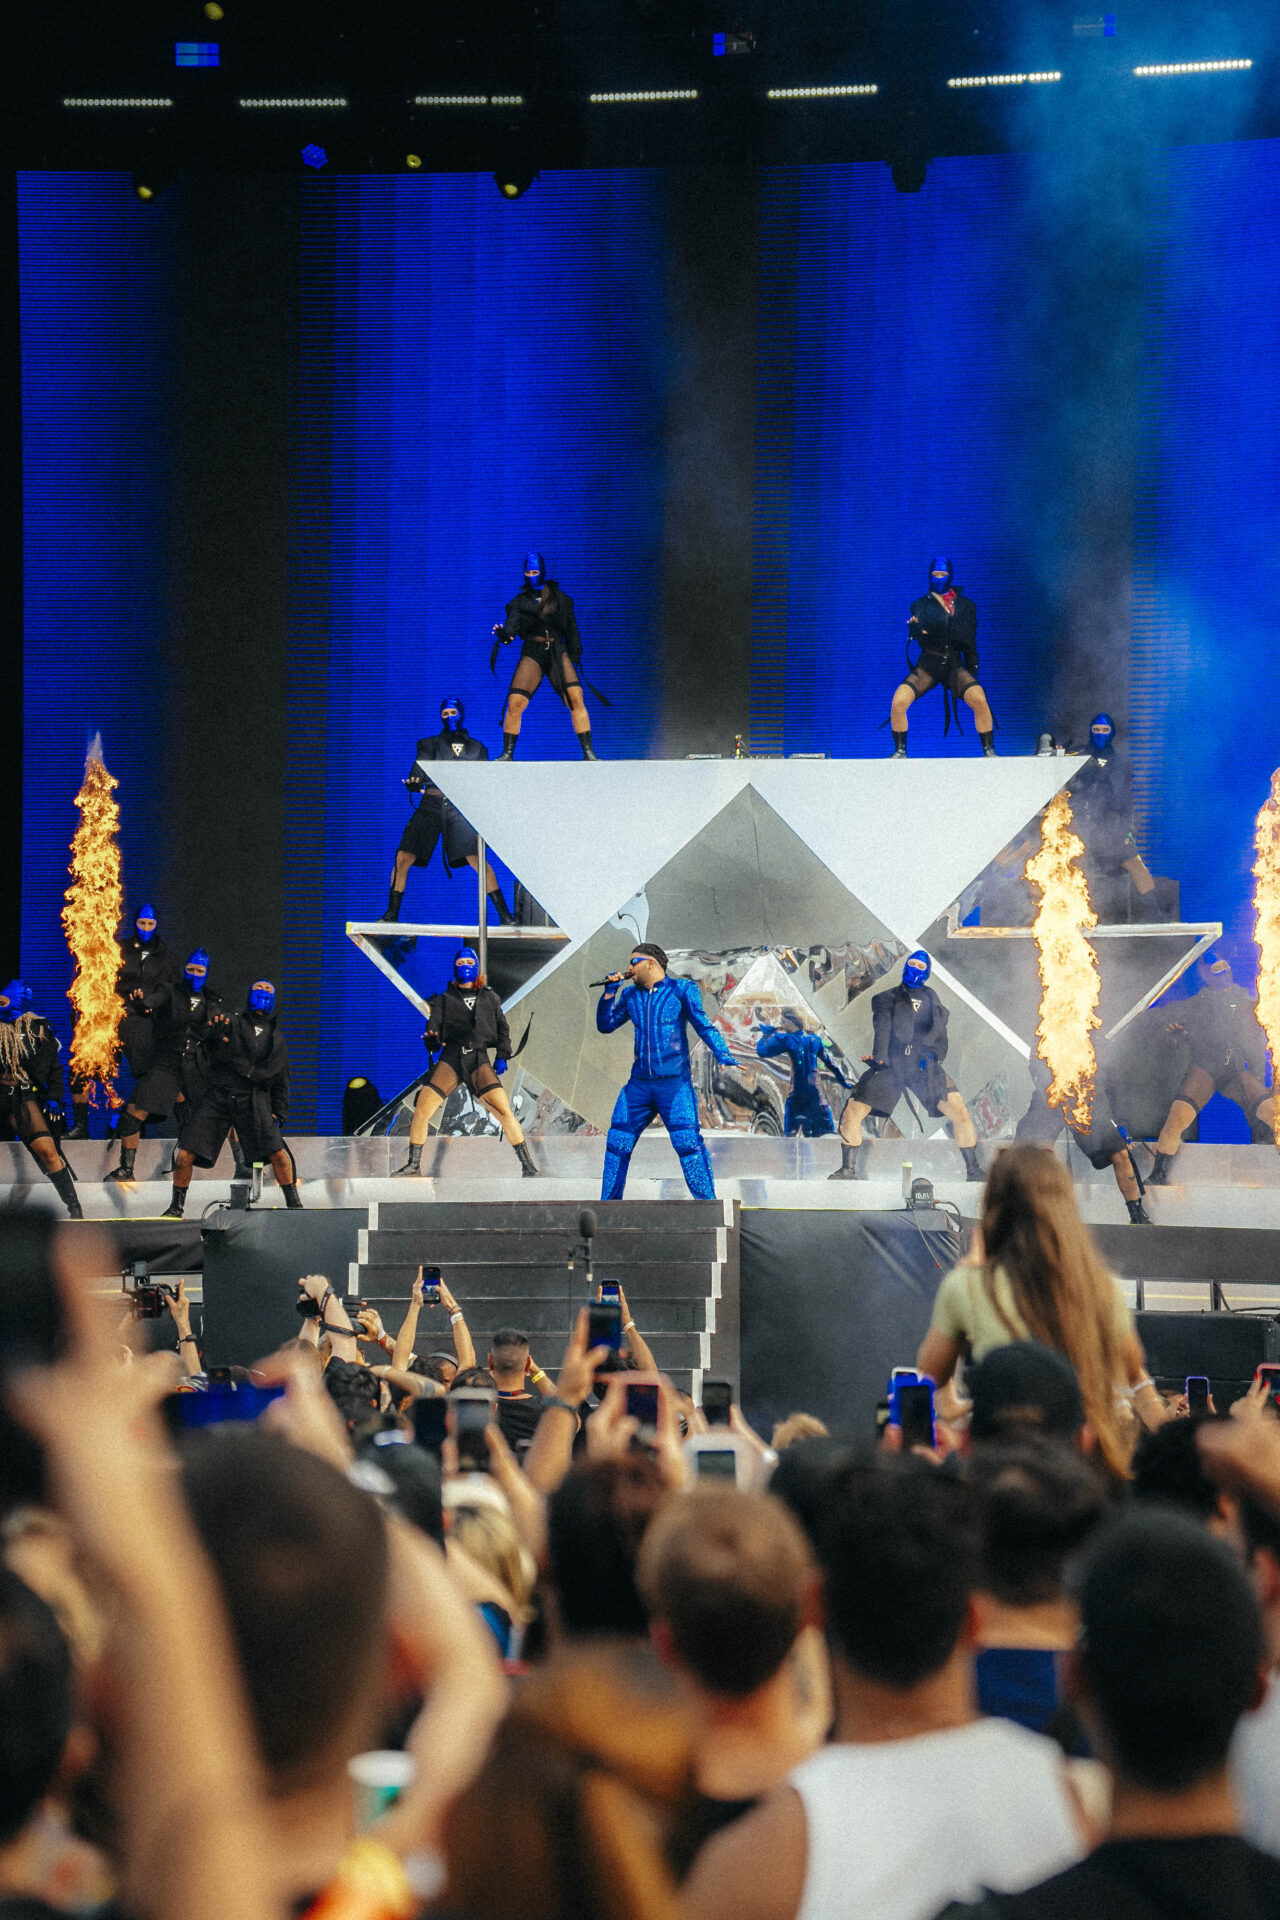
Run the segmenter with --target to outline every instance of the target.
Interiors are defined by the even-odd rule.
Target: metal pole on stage
[[[478,889],[478,931],[477,952],[481,977],[487,977],[487,920],[486,916],[487,900],[485,884],[487,861],[487,848],[483,837],[478,837],[479,856],[477,869]]]

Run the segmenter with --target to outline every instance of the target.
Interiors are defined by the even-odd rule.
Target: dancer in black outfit
[[[290,1071],[287,1043],[277,1027],[274,986],[262,979],[251,986],[244,1011],[231,1015],[211,1013],[197,1059],[203,1087],[184,1121],[174,1165],[171,1202],[163,1217],[182,1218],[194,1166],[212,1167],[233,1127],[248,1162],[270,1162],[288,1208],[300,1208],[295,1163],[280,1129],[289,1111]]]
[[[152,995],[146,1008],[153,1030],[149,1066],[135,1087],[116,1125],[121,1147],[120,1165],[105,1176],[105,1183],[133,1182],[136,1153],[148,1121],[160,1122],[176,1111],[180,1120],[187,1101],[192,1099],[191,1079],[197,1047],[209,1036],[209,1017],[222,1011],[222,999],[208,986],[209,954],[199,947],[187,959],[182,984],[169,988],[162,1002]],[[233,1152],[242,1159],[233,1133]]]
[[[461,948],[455,956],[453,977],[444,990],[428,1002],[428,1025],[423,1040],[436,1058],[427,1080],[419,1090],[410,1131],[408,1158],[395,1176],[420,1175],[422,1150],[432,1121],[457,1086],[464,1081],[476,1097],[498,1118],[507,1142],[514,1148],[524,1177],[538,1177],[521,1126],[500,1083],[511,1053],[510,1033],[499,996],[480,976],[478,956],[469,948]],[[492,1048],[497,1055],[491,1065],[488,1055]]]
[[[125,1061],[137,1081],[142,1079],[151,1064],[154,1036],[151,1016],[181,977],[181,963],[158,935],[156,909],[149,903],[143,905],[136,916],[134,934],[120,942],[121,964],[115,991],[125,1007],[120,1029],[120,1039]],[[74,1124],[66,1137],[74,1139],[89,1139],[89,1103],[72,1079]]]
[[[466,864],[479,871],[479,839],[473,828],[418,766],[420,760],[488,761],[488,747],[467,732],[462,701],[448,697],[440,706],[441,732],[418,740],[413,768],[402,784],[422,797],[405,827],[396,855],[384,921],[398,922],[409,870],[415,865],[427,866],[443,833],[445,867],[451,869]],[[486,862],[486,891],[501,925],[514,923],[491,866]]]
[[[1112,1116],[1104,1088],[1106,1073],[1100,1067],[1094,1092],[1090,1129],[1071,1126],[1063,1109],[1050,1106],[1047,1096],[1053,1075],[1037,1054],[1032,1054],[1029,1064],[1033,1085],[1032,1099],[1015,1130],[1015,1141],[1037,1141],[1052,1147],[1064,1129],[1068,1129],[1082,1154],[1098,1171],[1110,1165],[1132,1224],[1153,1224],[1143,1205],[1141,1185],[1129,1143]]]
[[[1160,1133],[1148,1185],[1168,1185],[1171,1167],[1187,1128],[1216,1090],[1239,1105],[1255,1128],[1271,1131],[1276,1103],[1264,1084],[1267,1049],[1257,1018],[1257,1001],[1234,983],[1229,962],[1210,951],[1197,962],[1199,989],[1194,996],[1176,1005],[1176,1016],[1166,1028],[1171,1041],[1183,1043],[1189,1055],[1189,1067]]]
[[[949,1047],[947,1029],[950,1013],[927,982],[931,969],[931,957],[922,949],[911,952],[903,963],[902,983],[873,997],[873,1055],[864,1056],[868,1069],[855,1086],[841,1116],[842,1163],[830,1179],[866,1178],[858,1163],[864,1121],[871,1113],[888,1119],[905,1091],[929,1117],[946,1117],[964,1162],[967,1181],[980,1182],[983,1176],[977,1153],[976,1131],[962,1096],[942,1066]]]
[[[929,592],[910,605],[909,640],[919,644],[920,653],[914,666],[894,693],[891,706],[891,726],[895,758],[907,757],[908,710],[917,698],[940,684],[944,691],[944,737],[949,728],[955,703],[962,700],[973,712],[984,756],[994,756],[994,723],[985,693],[978,680],[977,615],[975,604],[952,585],[952,563],[946,558],[934,558],[930,563]]]
[[[72,1174],[54,1138],[54,1130],[62,1127],[64,1091],[59,1042],[47,1021],[31,1012],[31,989],[16,979],[0,990],[0,1129],[21,1140],[54,1187],[72,1219],[83,1217]]]
[[[504,621],[494,627],[495,645],[491,666],[496,659],[497,646],[519,639],[522,645],[509,689],[503,717],[503,760],[513,759],[524,710],[545,676],[570,712],[572,728],[578,739],[583,759],[593,761],[598,758],[592,747],[590,718],[585,703],[580,676],[581,646],[572,599],[547,577],[542,555],[532,551],[525,554],[524,587],[506,607]]]

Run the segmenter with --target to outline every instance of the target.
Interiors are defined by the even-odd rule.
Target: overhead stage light
[[[63,97],[62,104],[65,108],[108,109],[162,109],[173,108],[173,99],[165,97],[120,96],[104,96],[100,97]]]
[[[204,11],[206,17],[213,21],[220,21],[224,16],[224,10],[217,0],[206,0]]]
[[[309,143],[301,149],[301,159],[306,166],[318,170],[323,168],[327,163],[327,154],[324,148],[315,143]]]
[[[465,94],[445,95],[413,96],[413,105],[417,107],[437,108],[448,107],[481,108],[489,106],[500,107],[520,106],[524,104],[524,96],[518,94],[504,95]]]
[[[878,93],[878,84],[841,84],[767,89],[766,97],[771,100],[804,99],[874,95]]]
[[[171,176],[152,169],[141,171],[135,171],[132,176],[132,189],[136,197],[144,203],[150,203],[160,196],[171,182]]]
[[[285,110],[342,109],[348,106],[347,98],[338,96],[308,96],[304,97],[241,97],[238,103],[241,108],[250,109]]]
[[[603,93],[593,93],[588,96],[591,104],[616,104],[649,103],[694,100],[699,97],[698,89],[669,89]]]
[[[1252,59],[1228,59],[1223,60],[1139,66],[1132,70],[1136,77],[1160,77],[1187,74],[1249,70],[1253,64]]]
[[[503,197],[509,200],[515,200],[521,197],[539,177],[538,171],[520,168],[495,171],[493,176],[494,181]]]
[[[1061,71],[1045,71],[957,77],[947,79],[948,88],[961,88],[1033,84],[1059,82],[1062,78]]]
[[[421,156],[415,153],[408,153],[405,157],[405,165],[410,170],[416,171],[421,169],[423,163]]]

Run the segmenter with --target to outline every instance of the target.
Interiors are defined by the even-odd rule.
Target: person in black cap
[[[418,761],[489,761],[488,748],[466,730],[463,703],[449,696],[441,703],[441,732],[418,740],[413,767],[402,783],[410,791],[420,795],[419,803],[406,824],[396,854],[384,921],[398,922],[409,870],[415,865],[427,866],[443,833],[445,867],[448,871],[465,864],[479,872],[479,839],[473,828],[420,768]],[[502,926],[514,923],[492,868],[486,860],[485,889]]]
[[[598,758],[592,747],[591,722],[585,703],[580,675],[581,645],[572,599],[546,573],[542,554],[532,551],[525,554],[523,588],[506,607],[503,622],[494,626],[495,645],[490,665],[496,661],[497,646],[520,640],[520,652],[510,685],[503,715],[503,760],[513,760],[523,713],[545,675],[568,710],[584,761]]]
[[[1229,961],[1211,951],[1197,961],[1198,992],[1169,1008],[1175,1015],[1166,1028],[1170,1044],[1183,1048],[1187,1061],[1186,1073],[1159,1135],[1148,1185],[1168,1185],[1172,1163],[1194,1118],[1217,1090],[1242,1108],[1255,1130],[1271,1137],[1276,1098],[1268,1092],[1262,1076],[1266,1072],[1267,1047],[1257,1020],[1257,1002],[1234,982]]]
[[[1033,1434],[1063,1440],[1086,1452],[1085,1413],[1078,1382],[1070,1362],[1062,1355],[1036,1341],[1025,1340],[994,1348],[979,1362],[966,1370],[965,1387],[971,1398],[968,1438],[971,1444],[1004,1441]]]
[[[930,562],[929,591],[910,605],[908,649],[913,641],[920,647],[919,655],[892,697],[890,722],[896,758],[907,758],[908,710],[916,699],[940,684],[944,692],[944,738],[949,729],[953,712],[960,727],[956,703],[962,702],[972,709],[984,757],[994,756],[994,722],[984,690],[978,681],[977,616],[975,604],[954,586],[951,560],[936,557]]]

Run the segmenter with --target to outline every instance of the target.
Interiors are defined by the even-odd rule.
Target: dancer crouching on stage
[[[47,1021],[31,1012],[31,988],[15,979],[0,990],[0,1123],[22,1142],[51,1183],[72,1218],[83,1218],[70,1169],[59,1149],[52,1129],[62,1127],[64,1091],[59,1042]]]
[[[687,1029],[691,1026],[723,1066],[734,1065],[727,1042],[706,1014],[696,982],[667,976],[668,956],[660,946],[644,943],[634,947],[627,971],[609,975],[595,1015],[599,1032],[611,1033],[630,1020],[635,1029],[633,1069],[618,1097],[608,1131],[601,1199],[620,1199],[625,1189],[628,1168],[638,1137],[656,1114],[663,1120],[680,1161],[686,1184],[695,1199],[716,1198],[710,1161],[698,1125],[697,1099],[692,1083]]]
[[[972,709],[983,756],[994,756],[994,722],[985,692],[978,681],[977,616],[975,604],[952,585],[952,561],[938,557],[930,561],[929,593],[910,604],[909,637],[921,646],[917,661],[893,695],[890,720],[895,758],[907,758],[908,710],[915,700],[940,684],[944,691],[944,738],[949,729],[955,701],[962,701]]]
[[[917,949],[904,961],[901,985],[873,996],[873,1055],[863,1056],[868,1068],[855,1087],[841,1117],[842,1163],[830,1179],[866,1178],[857,1161],[863,1137],[863,1121],[872,1113],[888,1119],[904,1093],[908,1093],[927,1117],[946,1117],[964,1162],[967,1181],[981,1182],[983,1175],[977,1154],[976,1131],[962,1096],[942,1067],[949,1045],[947,1033],[949,1013],[927,982],[931,971],[930,955]]]
[[[1271,1132],[1276,1101],[1260,1077],[1266,1070],[1267,1047],[1257,1020],[1257,1002],[1234,982],[1230,963],[1212,951],[1197,960],[1198,992],[1183,1003],[1170,1003],[1177,1016],[1166,1029],[1171,1047],[1181,1042],[1189,1058],[1185,1076],[1159,1135],[1148,1186],[1169,1185],[1172,1164],[1183,1143],[1185,1132],[1216,1090],[1241,1107],[1254,1129]]]
[[[439,1055],[418,1094],[410,1131],[408,1159],[393,1177],[421,1174],[421,1156],[431,1122],[457,1086],[462,1082],[497,1118],[520,1163],[523,1177],[539,1177],[522,1130],[500,1081],[511,1054],[510,1033],[499,995],[480,976],[478,955],[468,947],[455,954],[453,977],[444,990],[428,1002],[428,1025],[424,1039],[430,1053]],[[491,1048],[497,1052],[492,1065],[488,1057]]]
[[[162,1218],[182,1218],[194,1166],[213,1167],[233,1127],[247,1163],[270,1162],[289,1209],[301,1208],[295,1164],[280,1128],[288,1116],[291,1077],[287,1044],[277,1025],[274,985],[267,980],[254,981],[243,1011],[230,1015],[210,1011],[194,1065],[202,1085],[197,1097],[185,1101],[193,1110],[184,1116],[174,1163],[171,1203]]]
[[[545,676],[570,712],[571,722],[584,760],[593,761],[598,758],[592,747],[591,724],[580,681],[581,644],[572,599],[547,577],[542,554],[532,551],[525,554],[523,590],[506,606],[504,621],[493,628],[496,644],[505,645],[518,638],[522,645],[509,689],[503,717],[503,760],[513,760],[525,709]],[[491,665],[498,651],[495,644]]]

